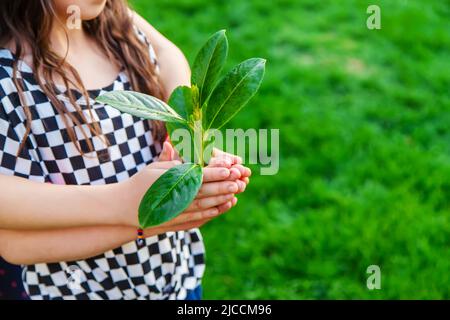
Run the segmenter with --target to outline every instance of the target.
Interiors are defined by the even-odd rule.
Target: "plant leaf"
[[[164,121],[167,122],[178,122],[183,123],[185,121],[180,115],[164,102],[157,98],[146,94],[130,91],[111,91],[100,96],[95,100],[101,103],[109,105],[121,111],[140,118]]]
[[[181,123],[166,123],[166,126],[170,139],[181,158],[186,162],[196,162],[195,159],[196,158],[195,153],[198,149],[195,149],[194,133],[192,129],[188,125]],[[184,129],[186,131],[180,131]]]
[[[173,109],[176,112],[187,121],[189,120],[189,115],[191,115],[193,111],[193,104],[191,88],[184,86],[178,86],[172,93],[169,99],[168,103]]]
[[[186,163],[173,167],[168,170],[155,181],[147,191],[140,203],[139,210],[139,222],[142,229],[161,224],[174,218],[186,209],[197,195],[202,183],[202,168],[198,165],[191,163]]]
[[[214,90],[208,102],[208,106],[204,110],[204,127],[205,131],[211,128],[215,128],[219,129],[229,121],[232,117],[238,113],[258,90],[264,76],[265,64],[266,60],[259,58],[253,58],[245,61],[233,68],[218,84]]]
[[[173,143],[175,148],[184,161],[189,162],[195,162],[194,159],[195,146],[194,143],[194,134],[192,128],[186,123],[173,122],[171,123],[166,123],[166,127],[168,131],[170,139]],[[172,93],[169,99],[168,104],[179,114],[187,121],[189,121],[189,117],[192,113],[193,108],[193,104],[191,88],[184,86],[178,86]],[[175,131],[180,129],[184,129],[189,135],[189,141],[190,145],[189,152],[185,150],[182,146],[185,146],[186,140],[176,144],[175,134],[174,136]]]
[[[221,30],[212,35],[200,50],[195,59],[192,68],[192,75],[191,79],[192,85],[196,85],[199,89],[200,107],[202,107],[210,95],[225,63],[228,52],[228,43],[225,30]]]

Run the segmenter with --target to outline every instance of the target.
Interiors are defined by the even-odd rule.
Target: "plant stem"
[[[200,114],[200,118],[199,120],[195,120],[193,128],[194,132],[194,150],[197,157],[197,160],[196,158],[198,164],[203,167],[204,166],[203,149],[203,130],[201,116],[201,111]]]
[[[204,167],[203,146],[203,133],[204,135],[203,129],[202,118],[203,114],[201,109],[201,105],[198,87],[194,85],[191,88],[192,92],[193,104],[193,112],[192,116],[193,120],[192,127],[194,135],[194,155],[196,159],[193,160],[197,163],[202,167]]]

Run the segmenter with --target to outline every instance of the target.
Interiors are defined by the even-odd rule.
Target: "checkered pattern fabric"
[[[94,98],[105,92],[116,90],[131,90],[126,73],[121,72],[115,81],[102,89],[88,91],[94,119],[90,118],[84,97],[79,93],[74,91],[78,103],[89,121],[98,122],[104,134],[108,137],[109,146],[105,145],[100,138],[90,135],[88,130],[84,128],[96,151],[81,156],[69,138],[61,117],[38,85],[31,69],[23,61],[19,61],[19,72],[25,83],[25,98],[32,114],[31,133],[26,141],[26,145],[17,156],[19,146],[25,134],[25,114],[20,102],[16,88],[12,80],[12,62],[17,58],[9,49],[0,49],[0,174],[13,175],[44,183],[87,185],[95,185],[119,182],[127,179],[153,161],[162,148],[152,140],[152,128],[148,122],[123,113],[107,105],[95,103]],[[204,247],[199,229],[193,229],[188,231],[172,232],[146,238],[144,247],[138,247],[134,241],[87,260],[39,264],[24,266],[23,277],[25,288],[32,299],[183,299],[188,291],[199,285],[204,271]],[[58,98],[65,103],[68,111],[75,111],[62,89]],[[76,131],[82,149],[88,151],[87,144],[80,131]],[[154,52],[149,43],[151,57],[156,64]]]

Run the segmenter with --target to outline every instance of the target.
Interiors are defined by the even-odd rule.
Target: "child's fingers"
[[[219,212],[219,214],[221,214],[231,209],[233,205],[232,200],[230,201],[229,201],[225,203],[218,206],[217,207],[217,208]]]
[[[213,148],[213,152],[212,153],[213,157],[229,159],[234,163],[232,164],[242,164],[242,158],[238,156],[228,153],[216,148]]]
[[[236,168],[240,172],[242,177],[249,177],[251,176],[251,172],[250,168],[244,166],[240,164],[236,164],[232,166],[232,168]]]
[[[195,199],[191,204],[185,211],[186,212],[200,211],[215,207],[224,203],[231,200],[234,196],[234,194],[224,194],[226,195],[221,195],[210,197],[205,198]]]
[[[231,200],[226,203],[223,204],[218,206],[217,207],[219,211],[219,214],[221,214],[229,210],[237,204],[238,199],[237,197],[233,197]]]
[[[169,231],[183,231],[195,228],[199,228],[213,219],[211,218],[207,219],[204,219],[193,222],[189,222],[187,223],[181,224],[171,227]]]
[[[208,222],[219,215],[229,210],[237,204],[238,199],[234,196],[232,199],[226,202],[215,207],[200,211],[190,212],[185,212],[181,214],[175,218],[159,226],[150,228],[148,229],[158,229],[161,233],[169,231],[175,231],[186,230],[199,227]],[[146,231],[144,229],[144,234]]]
[[[230,174],[228,178],[226,179],[229,181],[233,181],[237,180],[241,178],[241,174],[239,170],[237,169],[232,167],[230,170]]]
[[[210,208],[210,209],[202,211],[197,212],[183,213],[171,220],[161,225],[156,227],[151,227],[157,229],[162,233],[169,231],[177,231],[179,226],[196,224],[200,223],[202,224],[210,220],[219,214],[219,210],[216,208]],[[193,228],[196,226],[192,226],[189,228]]]
[[[159,161],[169,161],[174,160],[174,155],[175,153],[173,148],[170,143],[166,141],[166,142],[163,143],[163,148],[159,156]]]
[[[176,160],[173,160],[169,161],[158,161],[154,162],[147,166],[153,169],[169,169],[177,165],[180,165],[181,163],[180,161]]]
[[[171,220],[173,225],[181,224],[186,223],[196,222],[200,220],[211,218],[218,215],[220,211],[215,207],[214,207],[204,210],[189,212],[184,212],[175,218]]]
[[[198,193],[196,198],[202,198],[209,197],[217,195],[225,194],[234,193],[238,192],[239,188],[238,184],[236,182],[232,181],[221,181],[217,182],[211,182],[202,184],[202,185]]]
[[[211,167],[223,167],[230,168],[233,164],[231,159],[214,157],[212,158],[211,158],[209,163],[208,166]]]
[[[226,180],[230,175],[230,170],[226,168],[221,167],[217,168],[213,167],[205,167],[203,170],[203,182],[207,182],[220,181]]]
[[[162,150],[160,154],[159,155],[158,159],[162,161],[166,161],[170,159],[168,159],[168,154],[166,146],[166,142],[164,142]]]
[[[235,193],[241,193],[245,191],[246,187],[246,183],[240,180],[237,180],[236,182],[238,186],[238,191]]]

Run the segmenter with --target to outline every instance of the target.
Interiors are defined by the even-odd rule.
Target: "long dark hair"
[[[80,153],[85,154],[78,142],[74,128],[79,127],[86,141],[90,152],[94,150],[92,143],[81,126],[86,124],[92,136],[100,136],[107,142],[102,134],[99,124],[94,121],[88,123],[86,116],[77,104],[73,92],[68,88],[74,88],[81,92],[86,99],[90,116],[93,117],[88,94],[77,71],[61,57],[56,54],[50,47],[50,33],[54,23],[61,23],[57,18],[53,1],[43,0],[0,0],[0,45],[12,42],[14,54],[19,58],[15,59],[13,67],[13,80],[18,90],[20,99],[26,116],[26,133],[20,147],[22,149],[31,130],[31,112],[24,99],[22,78],[17,76],[18,64],[17,60],[22,58],[26,48],[31,52],[35,77],[44,92],[63,119],[68,135]],[[164,100],[166,95],[159,81],[154,65],[149,57],[147,45],[138,39],[132,20],[129,14],[127,2],[123,0],[107,0],[104,9],[99,16],[94,19],[82,22],[84,30],[93,38],[107,57],[126,71],[128,77],[133,90],[149,94]],[[76,109],[76,113],[69,112],[66,108],[64,103],[57,98],[56,88],[53,84],[56,75],[64,82],[69,100]],[[165,138],[165,128],[162,122],[152,121],[154,139],[161,141]],[[69,79],[69,73],[75,81]]]

